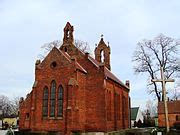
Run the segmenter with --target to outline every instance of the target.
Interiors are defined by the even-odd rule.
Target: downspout
[[[131,99],[129,95],[129,128],[131,128]]]

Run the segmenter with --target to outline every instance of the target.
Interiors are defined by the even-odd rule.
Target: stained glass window
[[[53,80],[51,84],[51,88],[50,99],[50,117],[54,117],[55,115],[55,106],[56,102],[55,104],[56,94],[56,82]]]
[[[60,85],[58,91],[58,117],[62,117],[63,115],[63,89],[62,85]]]

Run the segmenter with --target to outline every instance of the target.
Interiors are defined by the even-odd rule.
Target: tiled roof
[[[106,66],[104,72],[105,70],[105,76],[119,84],[127,88],[128,89],[129,89],[126,85],[115,76]],[[98,67],[102,64],[100,63],[96,60],[90,56],[87,58],[97,67]]]
[[[96,60],[90,56],[88,56],[88,59],[97,67],[99,67],[100,63]]]
[[[177,114],[175,113],[179,114],[180,112],[180,100],[176,100],[174,101],[167,101],[168,113],[173,114]],[[158,103],[158,114],[163,114],[164,112],[164,102],[162,101]]]
[[[105,76],[111,79],[121,85],[127,88],[128,90],[129,88],[121,81],[110,71],[109,70],[106,66],[105,68]]]
[[[114,75],[109,69],[105,67],[105,71],[104,69],[105,73],[105,76],[110,79],[114,81],[124,87],[129,90],[129,87],[128,87]],[[99,62],[93,58],[89,55],[88,58],[96,67],[98,67],[103,64]],[[86,73],[88,72],[78,63],[79,64],[77,64],[80,70]],[[65,52],[61,51],[62,52],[68,57],[70,58],[72,56],[69,56],[69,54]],[[82,54],[83,55],[85,55],[85,53],[80,49],[76,47]]]

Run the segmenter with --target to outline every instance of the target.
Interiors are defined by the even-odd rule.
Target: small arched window
[[[44,87],[43,92],[43,110],[42,108],[43,112],[41,113],[43,113],[43,117],[47,117],[48,115],[48,87]]]
[[[58,91],[58,117],[62,117],[63,115],[63,89],[62,85],[60,85]]]
[[[56,94],[56,82],[53,80],[51,84],[51,88],[50,99],[50,117],[54,117],[55,115],[55,103],[56,105],[55,100],[56,96],[55,98]]]
[[[70,36],[70,31],[68,29],[67,34],[67,38],[71,37]]]

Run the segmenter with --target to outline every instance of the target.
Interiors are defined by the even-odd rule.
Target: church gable
[[[76,70],[74,71],[80,71],[82,73],[87,74],[87,72],[77,61],[75,57],[71,56],[66,52],[64,52],[60,50],[55,47],[53,47],[53,48],[49,53],[44,59],[42,62],[38,61],[36,63],[36,69],[48,69],[56,71],[53,69],[60,69],[65,68],[72,69],[72,68]]]
[[[45,58],[42,62],[41,65],[42,68],[55,68],[56,66],[60,67],[64,67],[70,65],[71,61],[70,57],[68,57],[68,56],[64,54],[59,50],[55,47],[53,47],[53,48]]]

